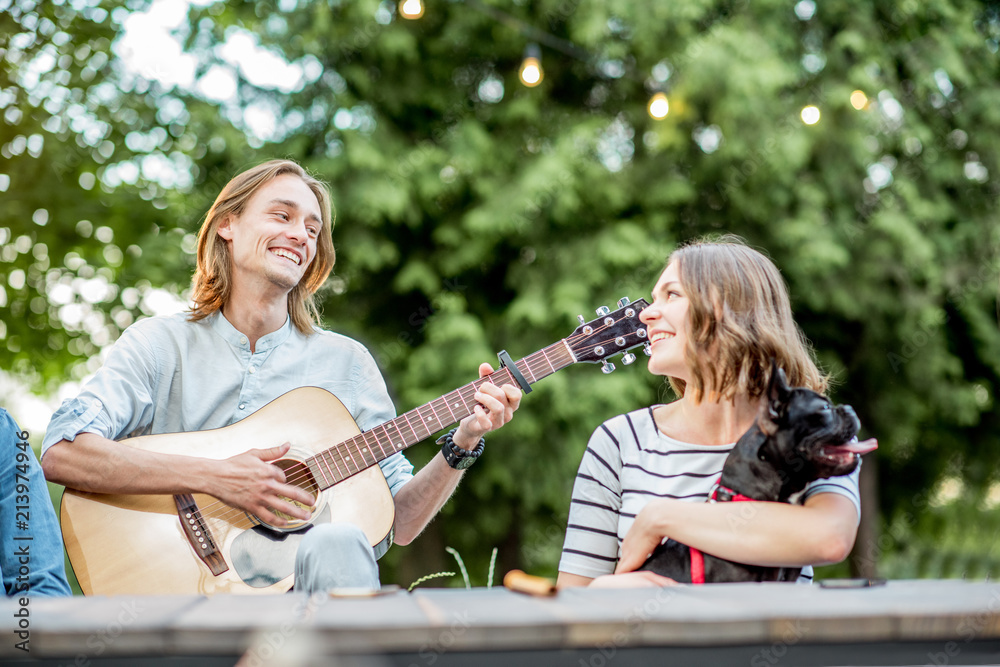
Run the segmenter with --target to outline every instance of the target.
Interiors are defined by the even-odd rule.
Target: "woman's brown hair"
[[[677,248],[668,259],[668,264],[676,261],[682,286],[689,301],[688,315],[689,333],[685,356],[692,373],[691,384],[694,400],[699,401],[709,392],[721,399],[730,400],[743,393],[756,401],[767,389],[773,359],[785,372],[791,386],[803,386],[822,393],[827,389],[828,377],[817,368],[811,346],[793,319],[787,287],[777,267],[762,253],[749,247],[738,236],[726,235],[721,237],[700,239]],[[688,387],[684,380],[670,377],[670,384],[678,395],[683,396]]]
[[[217,234],[220,225],[229,215],[238,216],[242,214],[248,202],[260,188],[278,176],[289,174],[299,177],[315,195],[319,205],[323,224],[317,242],[316,256],[299,282],[288,295],[288,309],[292,322],[300,332],[309,336],[320,323],[319,313],[313,296],[330,274],[335,262],[335,254],[332,239],[333,213],[331,200],[326,184],[309,175],[300,165],[290,160],[272,160],[243,172],[227,183],[207,213],[199,233],[197,253],[197,268],[193,278],[191,321],[198,321],[220,310],[230,297],[232,268],[229,244]]]

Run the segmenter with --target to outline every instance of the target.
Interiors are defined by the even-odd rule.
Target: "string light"
[[[813,125],[819,122],[821,114],[819,108],[813,105],[810,105],[803,108],[801,112],[801,118],[804,123],[808,125]]]
[[[541,66],[541,54],[539,46],[533,43],[530,43],[526,46],[523,60],[519,70],[519,77],[523,85],[527,87],[534,87],[540,84],[544,77],[544,72]]]
[[[413,20],[421,18],[424,13],[424,6],[422,0],[401,0],[399,3],[399,8],[400,14],[403,18]]]
[[[860,90],[854,90],[850,97],[850,104],[857,110],[862,110],[868,105],[868,99],[864,92]]]
[[[467,5],[513,27],[524,35],[559,51],[585,62],[592,62],[591,55],[569,42],[534,27],[480,0],[465,0]],[[538,43],[532,42],[526,45],[523,59],[518,72],[521,83],[530,88],[540,85],[544,77],[544,71],[541,64],[541,52]],[[669,113],[669,100],[663,91],[654,93],[647,105],[647,113],[655,120],[663,120]],[[413,20],[421,18],[425,10],[423,0],[399,0],[398,6],[400,14],[403,18]],[[803,107],[800,114],[802,122],[810,126],[818,123],[821,117],[820,109],[813,104]],[[854,90],[850,97],[850,103],[857,111],[867,107],[869,100],[862,90]],[[663,78],[657,77],[654,71],[654,77],[662,83],[669,75],[669,69]],[[804,0],[797,7],[815,4]],[[799,16],[804,20],[809,17]]]
[[[669,102],[664,92],[658,92],[653,95],[648,104],[648,112],[651,117],[656,120],[662,120],[669,114]]]

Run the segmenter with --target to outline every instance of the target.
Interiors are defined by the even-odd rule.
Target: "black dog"
[[[762,398],[761,411],[756,422],[740,439],[727,457],[717,488],[713,490],[710,502],[749,500],[787,502],[813,480],[851,474],[859,464],[859,456],[877,448],[875,440],[846,444],[854,438],[861,424],[851,406],[834,406],[822,395],[804,388],[790,388],[783,370],[773,367],[766,397]],[[652,571],[680,582],[796,581],[801,569],[745,565],[703,554],[673,540],[668,540],[657,548],[640,569]]]

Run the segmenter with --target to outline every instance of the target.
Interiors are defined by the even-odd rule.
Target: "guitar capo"
[[[517,368],[515,364],[505,349],[497,353],[501,368],[507,368],[522,390],[525,394],[531,392],[532,388],[521,372]]]

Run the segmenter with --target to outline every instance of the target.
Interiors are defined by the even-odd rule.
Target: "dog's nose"
[[[842,417],[850,421],[853,425],[855,431],[860,428],[860,421],[851,405],[843,405],[838,407],[838,409]]]

